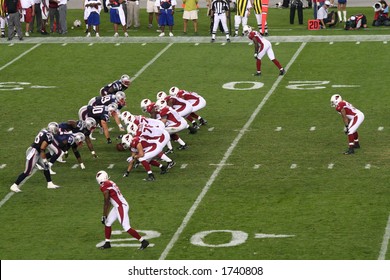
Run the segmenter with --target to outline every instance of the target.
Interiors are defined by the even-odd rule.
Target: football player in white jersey
[[[112,225],[117,219],[122,226],[124,230],[136,239],[141,242],[140,250],[143,250],[147,248],[149,244],[148,240],[144,239],[136,230],[131,227],[128,213],[129,211],[129,204],[124,197],[121,192],[118,186],[113,181],[109,180],[108,172],[102,171],[97,172],[96,177],[97,182],[104,197],[103,213],[101,221],[105,228],[105,242],[103,246],[99,247],[101,249],[108,249],[112,247],[110,241],[112,230]]]
[[[364,120],[364,114],[347,101],[343,100],[340,94],[333,94],[330,100],[331,104],[341,116],[345,126],[344,131],[348,137],[349,149],[343,154],[347,155],[354,154],[354,149],[360,148],[359,137],[357,130],[358,128]]]

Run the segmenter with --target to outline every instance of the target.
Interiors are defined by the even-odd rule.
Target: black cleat
[[[261,76],[261,72],[257,72],[252,75],[254,76]]]
[[[202,118],[200,118],[199,122],[201,126],[206,125],[207,125],[207,120],[206,120]]]
[[[184,145],[182,145],[177,148],[180,150],[186,150],[188,147],[186,144]]]
[[[227,40],[227,43],[230,43],[231,41],[229,37]]]
[[[168,167],[163,165],[160,169],[161,169],[160,174],[166,174],[167,172]]]
[[[284,68],[281,68],[279,72],[279,75],[282,76],[286,73],[285,72]]]
[[[188,129],[189,129],[189,133],[192,134],[196,134],[197,132],[197,128],[193,126],[189,126]]]
[[[349,155],[354,154],[354,148],[349,148],[346,152],[342,153],[345,155]]]
[[[169,162],[167,165],[167,169],[170,169],[176,165],[177,164],[173,161]]]
[[[148,241],[144,239],[141,243],[141,247],[140,245],[139,250],[143,250],[147,248],[149,246],[149,242]]]
[[[165,151],[164,154],[167,154],[174,153],[173,149],[169,149]]]
[[[155,178],[153,173],[151,173],[147,175],[149,176],[143,180],[145,181],[155,181]]]
[[[211,39],[211,43],[214,43],[215,41],[215,39]]]
[[[359,141],[358,143],[357,141],[354,145],[355,150],[356,149],[359,149],[360,147]]]
[[[98,248],[101,249],[104,250],[102,249],[107,249],[111,248],[110,242],[104,242],[106,243],[102,246]]]

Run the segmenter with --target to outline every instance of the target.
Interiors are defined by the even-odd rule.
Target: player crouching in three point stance
[[[248,36],[249,40],[252,40],[254,44],[255,50],[254,57],[256,60],[256,64],[257,72],[253,75],[258,76],[262,75],[261,74],[261,60],[264,55],[267,54],[269,58],[275,65],[279,70],[279,75],[284,75],[285,71],[278,60],[275,57],[272,47],[271,43],[266,39],[257,31],[253,30],[250,26],[246,25],[243,29],[245,35]]]
[[[103,214],[101,222],[105,225],[105,244],[98,248],[102,249],[106,249],[111,248],[110,239],[112,230],[111,225],[117,220],[119,221],[125,231],[135,238],[141,242],[140,251],[148,247],[149,243],[147,240],[140,236],[140,234],[135,230],[131,228],[130,223],[128,212],[129,210],[129,204],[121,193],[119,188],[114,182],[109,179],[107,172],[103,171],[99,171],[96,175],[96,179],[98,183],[103,194],[104,198]],[[110,203],[113,207],[109,213]]]
[[[364,120],[364,114],[360,110],[356,109],[353,105],[342,99],[342,97],[338,94],[336,94],[331,97],[330,101],[331,103],[331,107],[335,107],[336,110],[341,116],[345,125],[344,130],[348,137],[349,146],[348,150],[343,154],[347,155],[354,154],[354,149],[359,148],[360,147],[357,129]]]

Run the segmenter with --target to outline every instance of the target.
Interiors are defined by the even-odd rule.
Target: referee
[[[230,43],[230,38],[229,31],[227,25],[227,15],[229,12],[229,6],[226,0],[216,0],[212,3],[211,10],[211,15],[214,19],[214,23],[212,31],[212,36],[211,43],[215,42],[215,40],[217,29],[219,25],[219,22],[221,22],[223,29],[225,33],[227,42]]]

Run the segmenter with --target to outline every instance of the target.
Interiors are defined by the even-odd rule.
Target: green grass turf
[[[211,181],[208,191],[164,259],[224,259],[373,260],[378,259],[389,213],[389,163],[387,117],[389,96],[386,79],[382,77],[388,67],[382,57],[390,47],[382,42],[338,42],[306,43],[282,79],[278,80],[278,70],[267,58],[263,58],[263,73],[260,78],[251,76],[255,69],[252,46],[242,43],[225,45],[215,44],[174,43],[137,77],[127,92],[128,108],[133,114],[140,114],[139,103],[143,98],[154,99],[159,90],[167,90],[174,85],[200,93],[207,101],[207,107],[200,112],[210,123],[194,135],[180,133],[190,147],[187,151],[177,151],[171,156],[178,164],[166,175],[156,174],[157,181],[151,183],[142,181],[146,173],[139,167],[127,178],[122,177],[126,164],[127,153],[119,153],[96,132],[94,146],[100,158],[93,159],[85,146],[80,151],[86,166],[85,170],[71,168],[77,162],[71,153],[66,164],[55,163],[53,181],[63,187],[57,190],[47,190],[43,176],[39,170],[23,184],[22,193],[11,196],[1,207],[0,259],[78,259],[107,260],[114,259],[155,260],[160,258],[203,189]],[[25,150],[32,142],[37,132],[51,121],[64,121],[77,118],[78,109],[99,93],[100,87],[124,74],[135,75],[169,44],[162,43],[150,44],[48,44],[44,43],[0,71],[0,82],[28,82],[21,91],[1,90],[3,105],[0,110],[1,165],[6,164],[0,171],[0,196],[3,200],[9,193],[9,187],[24,168]],[[135,250],[139,243],[132,240],[114,241],[129,238],[127,234],[113,235],[113,244],[132,245],[136,247],[116,247],[106,251],[97,250],[95,246],[105,238],[100,220],[103,200],[95,180],[96,171],[106,169],[131,204],[130,216],[132,226],[150,237],[153,246],[142,252]],[[338,92],[364,112],[366,119],[359,130],[362,147],[353,157],[341,154],[348,145],[341,119],[329,103],[330,96]],[[0,68],[35,45],[28,44],[0,45]],[[303,44],[297,42],[273,44],[276,56],[286,67]],[[264,86],[256,90],[230,90],[223,87],[227,82],[262,82]],[[263,99],[271,90],[272,94],[246,130],[241,131]],[[190,241],[204,231],[210,232],[202,240],[207,246],[196,246]],[[238,246],[226,246],[232,239],[231,231],[240,234]],[[254,238],[260,234],[292,235],[285,238]],[[121,132],[111,123],[113,140]],[[37,89],[30,85],[53,86],[57,88]],[[224,166],[213,176],[227,154]],[[318,90],[307,82],[322,84]],[[282,29],[288,24],[280,23],[274,27]],[[113,230],[122,230],[117,222]],[[358,86],[336,88],[335,85]],[[297,90],[292,86],[301,83]],[[238,86],[244,88],[251,84]]]

